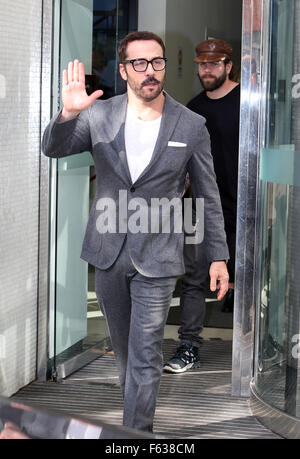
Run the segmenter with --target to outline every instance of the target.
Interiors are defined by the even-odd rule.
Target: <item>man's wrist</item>
[[[75,118],[79,115],[80,111],[68,111],[64,108],[63,108],[61,113],[59,121],[61,122],[68,121]]]

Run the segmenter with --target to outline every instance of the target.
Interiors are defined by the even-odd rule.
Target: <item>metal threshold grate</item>
[[[232,345],[231,341],[213,340],[206,340],[200,348],[201,365],[199,369],[190,371],[180,375],[163,374],[157,406],[154,425],[155,434],[160,434],[167,438],[194,439],[228,438],[233,439],[264,439],[279,438],[260,424],[251,414],[248,399],[231,396],[231,361]],[[118,425],[122,424],[122,399],[120,391],[113,353],[108,353],[94,361],[67,378],[61,383],[49,382],[45,383],[37,382],[31,384],[15,395],[14,399],[30,403],[38,403],[41,408],[51,408],[59,412],[75,416],[83,416],[91,420],[96,420]],[[164,343],[164,355],[166,361],[174,352],[178,343],[168,338]]]

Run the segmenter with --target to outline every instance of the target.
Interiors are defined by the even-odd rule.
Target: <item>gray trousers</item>
[[[106,270],[95,269],[95,284],[97,297],[101,310],[106,318],[117,363],[121,388],[123,393],[124,402],[123,425],[142,430],[152,431],[156,402],[158,394],[163,363],[162,346],[165,325],[177,277],[155,278],[145,277],[135,269],[128,252],[126,241],[119,256],[112,267]]]

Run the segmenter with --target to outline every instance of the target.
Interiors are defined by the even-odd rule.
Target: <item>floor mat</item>
[[[231,341],[213,340],[207,340],[200,348],[200,355],[201,367],[197,370],[191,371],[178,375],[163,373],[161,383],[154,423],[154,431],[165,438],[192,439],[273,439],[278,437],[264,427],[251,415],[248,398],[236,397],[231,396],[231,377],[232,345]],[[37,382],[25,387],[13,397],[15,401],[36,404],[41,408],[48,409],[54,409],[59,412],[75,416],[82,416],[92,421],[107,422],[114,425],[121,425],[123,404],[121,392],[118,382],[117,370],[113,353],[108,353],[92,362],[66,379],[63,383],[45,382]],[[164,361],[168,360],[174,353],[178,343],[168,339],[163,342]]]

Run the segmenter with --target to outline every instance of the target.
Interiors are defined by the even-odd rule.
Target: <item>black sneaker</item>
[[[176,373],[182,373],[193,367],[195,363],[199,364],[198,348],[190,345],[186,343],[182,343],[178,348],[175,355],[164,365],[163,370],[167,372]]]

